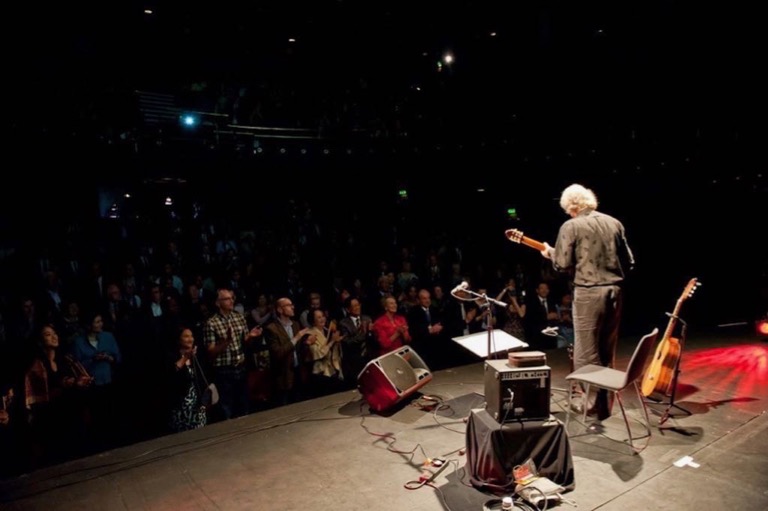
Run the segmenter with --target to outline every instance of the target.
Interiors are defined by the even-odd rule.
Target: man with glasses
[[[304,389],[309,376],[309,360],[307,355],[308,329],[302,329],[300,325],[295,319],[294,305],[289,297],[281,297],[275,301],[275,319],[265,326],[264,333],[270,352],[271,367],[273,372],[273,395],[278,406],[298,401],[305,397]]]
[[[204,329],[204,342],[213,365],[215,382],[219,393],[219,401],[224,418],[228,419],[246,415],[249,407],[247,381],[247,374],[245,362],[245,348],[256,338],[262,337],[262,328],[258,325],[249,331],[245,317],[235,309],[235,296],[232,290],[220,287],[217,291],[216,305],[219,310],[206,321]]]

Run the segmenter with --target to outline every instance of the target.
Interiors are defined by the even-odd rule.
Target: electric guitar
[[[539,251],[543,251],[546,247],[543,243],[528,237],[524,236],[523,232],[519,230],[515,229],[509,229],[505,231],[505,235],[510,241],[523,244]]]
[[[641,387],[642,394],[647,397],[654,393],[669,395],[670,388],[681,353],[682,348],[679,339],[671,337],[677,322],[679,312],[683,302],[692,295],[700,284],[696,278],[692,278],[685,287],[681,295],[678,299],[674,310],[670,316],[670,321],[656,349],[655,355],[644,376]]]

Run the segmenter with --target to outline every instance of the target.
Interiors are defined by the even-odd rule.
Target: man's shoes
[[[591,433],[596,433],[601,434],[605,432],[605,428],[601,422],[598,421],[591,424],[588,429]]]
[[[597,406],[593,406],[587,410],[586,415],[589,417],[594,417],[600,420],[605,420],[611,416],[610,412],[604,410],[600,410]],[[582,414],[584,410],[583,404],[579,403],[571,403],[570,408],[571,411],[578,414]]]
[[[601,421],[608,419],[611,415],[610,411],[604,410],[596,406],[595,406],[587,410],[587,416],[594,417]]]
[[[596,414],[596,418],[601,421],[606,420],[611,417],[611,413],[607,411],[598,411]]]

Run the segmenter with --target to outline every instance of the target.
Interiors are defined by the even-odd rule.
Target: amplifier
[[[484,368],[484,378],[486,409],[499,423],[518,420],[537,420],[548,419],[550,415],[551,370],[549,366],[545,365],[531,367],[511,367],[507,360],[486,360]]]

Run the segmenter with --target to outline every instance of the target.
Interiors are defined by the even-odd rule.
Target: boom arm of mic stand
[[[461,291],[475,298],[480,298],[484,296],[475,292],[470,289],[466,288],[462,289],[461,290]]]
[[[481,294],[476,292],[469,289],[463,289],[462,291],[476,298],[482,298],[485,302],[494,304],[501,307],[507,307],[507,303],[488,297],[487,294]]]
[[[501,307],[507,307],[508,305],[507,303],[488,297],[484,295],[483,296],[483,297],[486,301],[494,304]]]

